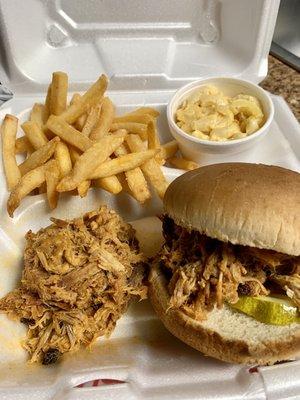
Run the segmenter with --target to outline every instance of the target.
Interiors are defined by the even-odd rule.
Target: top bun
[[[269,249],[295,256],[300,256],[300,174],[280,167],[245,163],[224,163],[205,166],[182,175],[172,182],[166,192],[164,199],[165,212],[179,225],[191,230],[196,230],[210,237],[226,242],[265,249]]]

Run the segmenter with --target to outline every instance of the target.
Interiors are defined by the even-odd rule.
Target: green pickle
[[[286,297],[277,297],[265,296],[255,297],[245,296],[241,296],[238,301],[238,302],[234,304],[230,304],[231,307],[236,310],[246,314],[261,322],[268,324],[277,325],[287,325],[295,322],[300,323],[300,318],[297,306],[290,300]]]

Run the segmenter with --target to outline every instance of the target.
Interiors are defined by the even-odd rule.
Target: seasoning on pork
[[[0,300],[0,309],[27,325],[28,332],[24,347],[28,350],[32,362],[39,361],[45,364],[56,362],[60,355],[66,352],[78,350],[81,345],[89,345],[100,336],[109,336],[113,330],[117,321],[126,310],[133,296],[142,299],[147,297],[147,288],[143,283],[145,275],[145,264],[136,239],[134,229],[112,210],[103,206],[97,211],[86,213],[83,217],[67,221],[52,218],[53,224],[35,233],[29,231],[26,235],[26,244],[24,256],[24,269],[20,286]]]

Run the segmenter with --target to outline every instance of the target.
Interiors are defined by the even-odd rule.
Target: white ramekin
[[[274,114],[274,107],[271,99],[268,93],[257,85],[248,81],[236,78],[228,77],[212,77],[201,79],[184,86],[177,91],[171,99],[167,107],[167,117],[170,130],[173,136],[177,140],[181,152],[183,156],[196,162],[202,165],[216,162],[229,161],[232,155],[246,151],[259,142],[268,133]],[[262,106],[265,119],[264,125],[256,132],[242,139],[229,140],[225,142],[209,141],[197,138],[184,132],[183,130],[179,128],[175,122],[175,115],[176,111],[183,101],[190,96],[201,87],[207,85],[212,85],[218,88],[228,96],[234,96],[240,94],[245,94],[255,96],[260,102]]]

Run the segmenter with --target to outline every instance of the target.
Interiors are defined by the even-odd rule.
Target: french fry
[[[60,140],[57,136],[50,141],[46,144],[35,151],[22,163],[18,166],[22,176],[24,175],[31,170],[32,170],[40,166],[50,159],[54,153],[57,144]]]
[[[89,112],[83,127],[81,132],[88,137],[89,137],[92,131],[96,124],[100,114],[101,107],[98,105],[99,106],[92,107],[90,111]]]
[[[91,184],[91,181],[89,180],[85,180],[80,183],[77,188],[77,191],[80,197],[85,197]],[[79,158],[81,154],[80,153],[78,150],[71,146],[69,148],[70,155],[73,166]]]
[[[133,153],[127,154],[111,160],[104,162],[98,167],[95,170],[90,177],[91,179],[95,179],[107,177],[118,174],[122,172],[128,171],[141,166],[143,164],[148,160],[154,157],[159,151],[158,149],[154,150],[150,150]]]
[[[51,83],[50,83],[47,90],[47,93],[44,106],[44,110],[42,119],[43,121],[42,129],[43,129],[45,136],[46,134],[47,139],[51,140],[54,136],[54,135],[46,126],[47,121],[50,115],[50,111],[51,95],[52,90]]]
[[[27,173],[21,178],[19,182],[14,188],[10,194],[7,204],[7,210],[10,217],[13,217],[13,214],[17,207],[19,206],[22,199],[35,189],[39,187],[45,180],[45,165],[36,168],[32,170]]]
[[[166,160],[172,157],[177,153],[178,149],[178,144],[176,140],[173,140],[161,146],[161,152],[160,154],[162,158]]]
[[[77,186],[77,190],[80,197],[82,198],[86,196],[90,187],[91,183],[91,180],[86,180],[84,181],[83,181]]]
[[[102,102],[100,115],[98,121],[95,125],[90,134],[90,139],[94,140],[98,140],[107,134],[109,131],[114,118],[115,110],[114,106],[110,99],[107,97],[105,97]]]
[[[59,115],[66,110],[67,102],[68,80],[68,74],[59,71],[52,74],[51,92],[50,105],[50,114]]]
[[[30,115],[29,120],[34,122],[38,124],[41,128],[43,125],[46,121],[48,117],[45,116],[45,107],[44,105],[39,103],[35,103],[30,113]]]
[[[157,133],[156,127],[154,122],[153,120],[149,122],[147,127],[148,145],[148,149],[159,149],[160,151],[160,144],[159,139]]]
[[[64,177],[57,186],[57,190],[60,192],[67,191],[74,189],[83,181],[90,178],[94,170],[110,156],[114,151],[124,140],[126,133],[122,132],[113,136],[112,135],[106,136],[101,139],[92,146],[79,157],[74,166],[73,169],[69,175]],[[114,175],[113,173],[109,175]]]
[[[82,152],[79,151],[79,150],[72,146],[69,146],[69,152],[72,164],[73,166],[78,159],[82,153]]]
[[[154,119],[154,117],[150,115],[146,114],[125,114],[125,115],[117,117],[114,118],[113,123],[126,122],[133,122],[145,124],[147,125],[148,123]]]
[[[26,136],[22,136],[24,137],[17,138],[15,142],[15,154],[19,154],[26,153],[30,151],[33,151],[33,148]]]
[[[154,159],[150,159],[143,164],[141,168],[143,172],[150,181],[153,186],[158,194],[160,198],[163,198],[168,185],[168,183],[165,178],[158,163]],[[144,147],[141,138],[137,135],[130,134],[126,137],[126,141],[131,151],[134,152],[143,151]]]
[[[69,150],[67,145],[63,142],[59,142],[56,147],[54,155],[59,168],[61,178],[69,174],[72,169],[72,163]]]
[[[87,150],[87,149],[93,145],[93,141],[92,141],[87,137],[79,131],[77,130],[62,119],[61,116],[57,116],[51,115],[47,122],[46,127],[66,142],[83,151]]]
[[[78,93],[74,93],[70,101],[70,105],[76,104],[80,101],[81,95]]]
[[[16,186],[20,180],[21,176],[21,172],[17,164],[15,154],[16,137],[18,125],[18,119],[14,116],[7,113],[1,126],[2,146],[2,154],[6,179],[8,190],[12,190]]]
[[[133,196],[133,195],[128,185],[125,175],[125,173],[121,173],[117,175],[117,177],[119,181],[122,186],[122,191],[128,193],[128,194]],[[109,179],[107,178],[102,178],[105,179]]]
[[[87,91],[80,99],[78,103],[70,105],[61,115],[61,118],[66,122],[71,124],[75,122],[81,115],[85,113],[93,106],[100,101],[107,87],[108,82],[105,75],[101,75],[101,76]]]
[[[74,125],[74,127],[80,131],[82,131],[82,130],[87,118],[87,113],[84,113],[77,119],[73,125]],[[80,102],[81,95],[78,93],[74,93],[70,102],[70,105],[77,104]]]
[[[45,178],[47,197],[50,209],[54,209],[57,207],[58,197],[59,195],[57,191],[56,192],[56,187],[59,181],[60,177],[60,169],[58,164],[56,160],[51,160],[46,164],[45,169]]]
[[[169,158],[168,161],[169,163],[177,168],[185,170],[193,170],[199,168],[199,165],[196,163],[192,161],[183,158],[175,157],[171,157],[173,158]]]
[[[133,111],[123,115],[122,117],[130,116],[135,115],[140,115],[147,114],[155,118],[159,116],[160,113],[156,110],[150,107],[141,107]]]
[[[128,132],[137,134],[141,137],[142,141],[147,140],[147,125],[133,122],[117,122],[119,123],[114,123],[112,124],[110,129],[112,132],[121,129],[126,129]]]
[[[47,93],[45,101],[44,112],[44,116],[43,120],[46,122],[48,119],[50,115],[50,112],[51,96],[52,87],[51,89],[51,83],[50,83],[47,90]]]
[[[117,194],[121,192],[122,190],[122,186],[119,180],[116,176],[110,176],[112,177],[102,178],[98,179],[93,181],[93,186],[104,189],[105,190],[113,194]]]
[[[165,160],[162,158],[160,153],[161,147],[156,127],[156,120],[152,119],[148,124],[147,128],[148,144],[148,149],[158,149],[159,151],[155,158],[157,162],[161,165],[165,164]]]
[[[37,123],[33,121],[26,121],[28,122],[24,122],[21,126],[27,138],[31,144],[34,149],[36,150],[44,145],[48,142],[48,140],[46,136],[38,123]]]
[[[125,172],[125,179],[130,193],[135,199],[141,203],[143,203],[151,197],[150,191],[149,191],[147,183],[142,171],[139,167],[130,170]],[[120,145],[115,151],[115,156],[120,156],[128,154],[128,150],[124,144]],[[122,184],[122,185],[124,189],[124,184]]]

